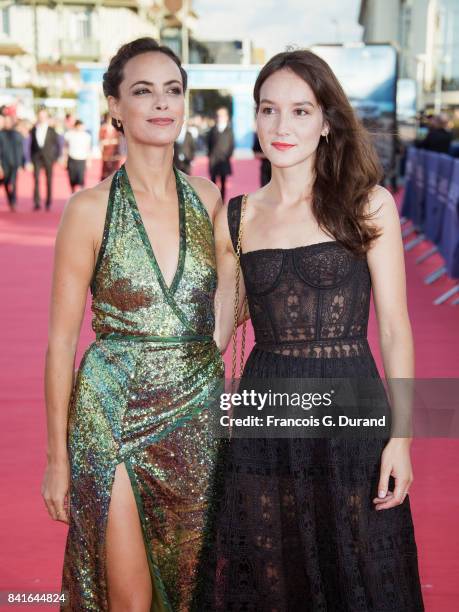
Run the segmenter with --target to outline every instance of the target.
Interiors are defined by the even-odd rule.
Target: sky
[[[197,39],[220,40],[250,38],[255,46],[265,48],[267,61],[274,54],[284,50],[288,46],[304,47],[317,43],[354,42],[361,40],[362,29],[357,22],[360,5],[360,0],[193,0],[192,6],[198,16],[197,26],[192,30]]]

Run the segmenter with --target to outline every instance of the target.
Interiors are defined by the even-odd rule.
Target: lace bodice
[[[371,279],[366,258],[358,257],[336,241],[327,241],[289,249],[272,248],[246,252],[241,254],[241,263],[256,343],[259,347],[285,355],[308,357],[333,357],[358,356],[368,351],[367,333],[371,288]],[[240,219],[242,195],[230,200],[228,207],[228,221],[234,248],[236,248]]]

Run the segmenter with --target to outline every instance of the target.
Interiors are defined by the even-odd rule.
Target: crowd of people
[[[50,210],[52,203],[53,169],[56,163],[62,164],[67,170],[71,193],[85,186],[86,172],[94,155],[90,132],[82,121],[69,112],[63,120],[52,117],[44,107],[38,110],[35,125],[26,119],[17,118],[12,107],[2,107],[0,111],[0,184],[3,184],[7,202],[12,213],[16,210],[18,173],[21,167],[33,172],[34,181],[33,198],[33,210]],[[200,115],[191,116],[184,124],[174,146],[174,165],[187,174],[191,174],[193,161],[197,155],[207,155],[209,176],[214,183],[218,184],[224,200],[227,177],[232,174],[231,160],[234,150],[235,142],[229,109],[225,106],[218,106],[213,118]],[[453,155],[459,155],[459,110],[453,116],[443,113],[438,115],[423,113],[420,118],[416,147]],[[101,161],[101,181],[118,169],[126,156],[125,138],[115,127],[109,113],[105,113],[101,119],[98,142],[100,151],[97,156]],[[271,177],[271,166],[262,149],[255,133],[252,150],[255,158],[260,160],[260,186],[266,185]],[[46,179],[46,194],[43,201],[40,192],[40,174],[43,169]]]
[[[206,154],[209,161],[209,175],[212,181],[220,186],[222,196],[224,200],[227,176],[232,174],[231,158],[233,154],[235,145],[234,135],[228,108],[223,105],[216,109],[215,120],[207,120],[199,116],[194,117],[184,124],[179,136],[174,145],[174,165],[185,173],[190,174],[192,162],[195,156],[197,149]]]
[[[38,110],[35,124],[16,117],[13,109],[5,107],[0,110],[0,183],[4,185],[7,202],[12,213],[16,210],[18,173],[20,168],[33,171],[34,182],[33,197],[33,210],[51,210],[53,191],[53,170],[56,163],[62,164],[67,170],[71,193],[85,186],[86,172],[94,156],[90,133],[82,120],[68,113],[63,120],[52,117],[44,107]],[[222,106],[216,109],[215,119],[197,115],[189,119],[184,125],[174,147],[174,164],[180,170],[190,175],[192,162],[197,154],[207,155],[209,159],[209,174],[214,182],[218,180],[224,197],[226,178],[232,173],[231,158],[234,151],[235,141],[228,108]],[[101,181],[117,170],[126,156],[126,149],[123,135],[116,129],[109,114],[105,113],[102,118],[98,138],[100,151],[101,167]],[[46,178],[46,194],[43,201],[40,191],[40,175],[43,170]]]
[[[452,117],[446,113],[434,114],[425,114],[421,116],[419,134],[416,144],[417,147],[436,152],[459,156],[459,109],[454,112]]]
[[[87,164],[91,158],[91,137],[82,121],[69,114],[61,122],[50,116],[46,108],[38,109],[35,125],[28,120],[16,118],[13,108],[3,108],[0,112],[0,179],[4,187],[9,208],[12,212],[16,211],[18,174],[20,168],[32,171],[34,179],[33,198],[33,210],[37,211],[41,209],[43,204],[45,210],[49,211],[52,205],[53,187],[53,172],[55,164],[59,162],[67,167],[71,192],[85,185],[85,173]],[[40,176],[43,170],[46,178],[46,194],[43,200],[40,190]]]

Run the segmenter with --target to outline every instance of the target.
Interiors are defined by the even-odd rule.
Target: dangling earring
[[[117,119],[115,120],[116,122],[116,124],[118,128],[121,128],[122,127],[122,123],[121,120]]]
[[[325,137],[326,143],[328,146],[328,132],[324,135]]]

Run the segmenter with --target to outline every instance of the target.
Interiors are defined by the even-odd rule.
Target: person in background
[[[3,112],[4,107],[0,107],[0,156],[4,146],[3,141],[4,120],[5,118]],[[2,184],[4,175],[3,173],[3,169],[0,164],[0,184]]]
[[[234,137],[233,132],[229,118],[229,113],[227,107],[219,107],[216,112],[216,124],[209,130],[207,143],[209,159],[209,173],[211,177],[211,181],[216,184],[218,176],[220,180],[222,198],[224,201],[225,195],[226,176],[233,174],[230,159],[234,150]]]
[[[459,139],[459,108],[455,108],[457,109],[454,109],[451,121],[451,129],[454,141],[458,141]]]
[[[440,153],[449,153],[452,140],[453,140],[453,135],[450,129],[448,129],[448,122],[449,120],[447,115],[442,113],[443,114],[437,115],[432,117],[429,130],[424,140],[420,142],[419,146],[424,149]]]
[[[262,151],[257,133],[255,131],[254,136],[254,141],[252,149],[254,154],[255,158],[260,160],[260,187],[262,187],[268,183],[271,179],[271,164]]]
[[[85,126],[81,120],[76,120],[73,128],[69,129],[64,136],[65,144],[65,148],[67,152],[67,167],[72,194],[76,191],[77,186],[84,187],[85,181],[86,164],[91,155],[91,135],[85,130]]]
[[[451,120],[451,130],[453,139],[450,148],[450,154],[454,157],[459,158],[459,108],[455,108],[452,115]]]
[[[33,126],[33,123],[31,122],[27,119],[23,118],[19,118],[17,121],[15,128],[22,136],[25,141],[29,136],[30,138],[30,133]],[[29,150],[30,148],[30,142],[29,144]],[[26,153],[26,151],[23,152]]]
[[[99,141],[101,150],[102,160],[101,180],[103,180],[112,173],[119,169],[120,165],[120,153],[119,149],[120,145],[120,134],[112,124],[111,119],[109,114],[105,112],[99,133]]]
[[[430,113],[429,115],[424,111],[420,111],[416,118],[417,124],[415,144],[416,148],[421,148],[421,143],[427,135],[431,126],[431,122],[432,116]]]
[[[193,137],[185,121],[177,139],[174,144],[174,165],[183,172],[189,175],[191,174],[191,163],[195,155],[195,145]]]
[[[197,121],[199,122],[200,118],[199,116],[195,116],[193,117],[192,117],[188,120],[187,125],[188,130],[193,138],[195,144],[199,137],[200,133],[199,126],[198,128]]]
[[[46,173],[47,187],[47,193],[45,205],[46,211],[50,210],[52,198],[52,177],[53,167],[59,156],[59,145],[58,136],[55,130],[50,124],[48,113],[46,109],[40,109],[37,116],[37,122],[31,131],[30,155],[34,170],[34,210],[40,210],[40,202],[39,183],[40,171],[43,167]]]
[[[0,107],[0,159],[4,148],[3,135],[3,133],[5,120],[4,111],[5,106],[1,106],[3,107]],[[0,185],[3,184],[4,180],[4,172],[0,162]]]
[[[23,137],[15,128],[15,122],[12,115],[8,115],[3,118],[3,128],[0,134],[0,163],[2,171],[2,182],[4,186],[11,212],[15,212],[16,208],[16,197],[17,175],[19,167],[24,166],[25,161],[23,147]]]
[[[202,115],[198,114],[191,117],[188,122],[188,129],[192,136],[194,141],[195,149],[195,154],[207,155],[207,138],[208,126],[204,124],[204,119]]]
[[[66,132],[74,128],[76,120],[72,113],[67,113],[65,116],[64,123],[63,128],[64,126],[64,132]]]
[[[16,122],[16,131],[20,133],[22,137],[23,149],[23,154],[25,166],[26,169],[32,171],[33,167],[32,167],[30,155],[31,143],[31,130],[33,126],[33,123],[27,119],[21,118]]]

